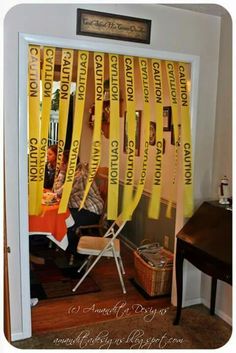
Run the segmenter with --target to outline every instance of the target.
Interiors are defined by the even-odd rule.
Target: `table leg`
[[[180,246],[178,239],[177,242],[176,261],[176,277],[177,297],[177,306],[176,315],[175,319],[173,323],[174,325],[178,325],[180,320],[182,304],[182,296],[183,276],[183,264],[184,256],[183,251]]]
[[[216,295],[217,283],[217,279],[213,277],[212,276],[211,289],[211,301],[210,310],[210,314],[213,315],[215,314],[215,305]]]

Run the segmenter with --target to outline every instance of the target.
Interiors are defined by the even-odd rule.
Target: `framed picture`
[[[153,146],[156,144],[156,123],[152,121],[150,123],[150,128],[149,143],[152,147]]]
[[[169,106],[165,106],[167,107],[163,107],[163,131],[171,131],[171,107]]]
[[[141,124],[141,118],[142,112],[138,110],[138,111],[135,112],[136,118],[136,126],[135,145],[135,156],[139,156],[140,154],[140,142]],[[127,121],[126,117],[127,115],[127,111],[125,111],[124,122],[124,146],[123,150],[125,154],[126,153],[128,152],[128,140],[127,125]]]
[[[156,142],[156,123],[152,121],[150,123],[150,130],[149,143],[151,146],[155,146]],[[163,139],[163,149],[162,151],[164,155],[165,153],[166,142],[164,138]]]
[[[166,144],[166,142],[164,138],[163,139],[163,148],[162,153],[165,154]]]
[[[175,145],[174,129],[174,125],[172,123],[171,128],[171,145]]]
[[[175,143],[174,131],[174,127],[172,123],[171,128],[171,144],[173,145],[177,145],[178,147],[180,146],[181,132],[181,124],[178,124],[178,130],[177,137],[178,137],[176,142]]]
[[[83,35],[121,40],[150,44],[151,24],[151,20],[115,14],[107,13],[84,9],[77,9],[77,18],[76,35]]]

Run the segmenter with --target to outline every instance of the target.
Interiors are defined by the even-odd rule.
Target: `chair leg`
[[[103,255],[103,254],[107,249],[110,244],[110,242],[109,242],[100,253],[96,258],[94,261],[85,273],[81,278],[76,285],[72,290],[74,293],[77,289],[87,276],[96,264]]]
[[[85,270],[87,271],[92,262],[92,261],[94,257],[93,255],[90,255],[87,260],[86,269]]]
[[[77,271],[78,273],[81,272],[81,271],[87,264],[89,260],[90,259],[86,259],[83,263],[79,268]]]
[[[81,266],[77,271],[78,273],[81,272],[82,269],[86,266],[85,272],[86,271],[87,271],[90,265],[91,261],[93,257],[91,254],[89,257],[88,255],[88,258],[83,262]]]
[[[116,265],[119,276],[120,281],[122,288],[124,294],[126,294],[126,290],[123,279],[120,266],[118,261],[116,253],[114,249],[113,244],[112,245],[112,250]]]
[[[112,246],[112,249],[114,249],[113,240],[112,238],[106,245],[104,248],[96,258],[94,261],[85,273],[81,278],[76,285],[72,290],[74,293],[80,285],[91,271],[93,268],[103,255],[109,246]],[[119,265],[115,252],[113,252],[113,256],[115,257],[116,264],[119,275],[124,295],[126,292],[126,291],[123,280]]]
[[[122,260],[121,256],[119,256],[118,259],[120,264],[120,268],[121,268],[123,274],[125,275],[125,271]]]

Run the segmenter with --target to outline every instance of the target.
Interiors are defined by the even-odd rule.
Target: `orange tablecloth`
[[[66,222],[69,217],[71,217],[69,210],[67,212],[59,214],[58,213],[59,204],[51,205],[50,206],[42,205],[42,214],[39,216],[29,216],[29,233],[40,233],[51,234],[56,240],[60,242],[64,238],[67,233],[67,226]]]

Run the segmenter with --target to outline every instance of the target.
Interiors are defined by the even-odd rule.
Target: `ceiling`
[[[222,16],[229,15],[228,11],[223,7],[219,5],[215,4],[164,4],[164,5],[192,11],[206,14],[211,15],[222,17]]]

